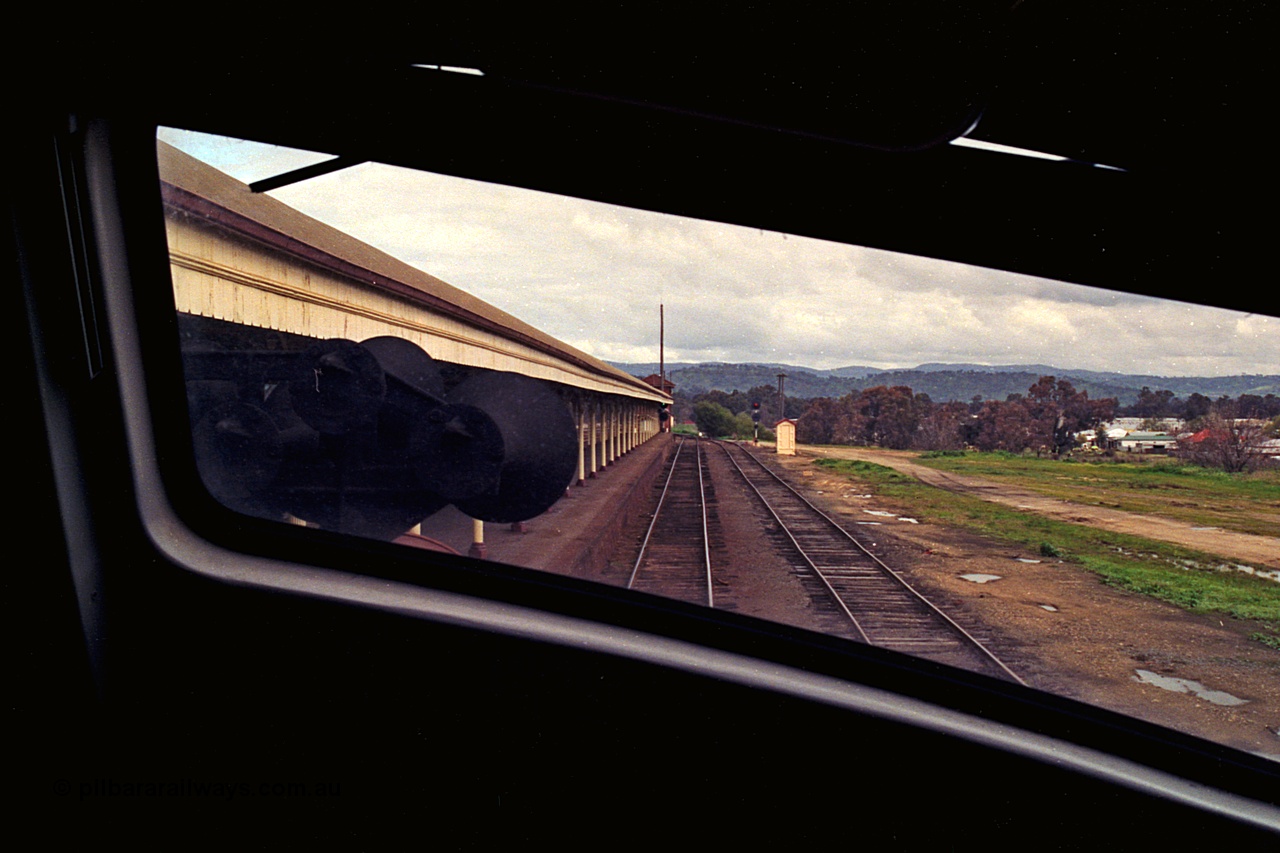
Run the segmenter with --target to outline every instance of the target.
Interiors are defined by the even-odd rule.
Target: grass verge
[[[862,482],[885,498],[901,502],[916,517],[968,530],[1075,564],[1099,575],[1109,585],[1144,594],[1196,612],[1224,614],[1236,619],[1254,620],[1260,628],[1252,638],[1280,649],[1280,584],[1234,570],[1235,562],[1171,544],[1064,522],[930,486],[890,468],[863,461],[820,459],[813,464]]]
[[[1257,535],[1274,536],[1280,516],[1280,470],[1272,469],[1246,474],[1233,474],[1193,465],[1172,457],[1130,454],[1115,457],[1093,456],[1068,457],[1058,460],[998,452],[941,451],[923,454],[915,461],[939,470],[985,477],[1079,504],[1105,506],[1129,512],[1158,514],[1195,525],[1212,526]]]

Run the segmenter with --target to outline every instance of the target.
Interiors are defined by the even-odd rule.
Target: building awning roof
[[[604,380],[619,393],[666,402],[670,397],[651,385],[553,337],[510,314],[462,290],[264,194],[252,192],[248,186],[168,144],[158,140],[158,156],[164,201],[168,210],[204,220],[312,264],[323,266],[366,287],[415,303],[424,311],[445,316],[482,332],[499,336],[558,360],[576,372],[584,372]]]

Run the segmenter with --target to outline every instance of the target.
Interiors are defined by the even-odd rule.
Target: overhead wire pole
[[[660,302],[660,359],[659,382],[659,391],[665,394],[666,390],[665,363],[665,330],[664,305]],[[670,430],[670,420],[668,420],[668,430]]]

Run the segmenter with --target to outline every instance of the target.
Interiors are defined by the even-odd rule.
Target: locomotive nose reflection
[[[335,531],[391,540],[452,502],[473,519],[496,522],[520,522],[544,513],[569,486],[576,464],[576,426],[564,400],[543,381],[508,373],[478,370],[447,391],[441,370],[429,354],[410,341],[380,336],[361,343],[338,339],[317,342],[301,353],[249,348],[187,353],[188,396],[192,406],[197,464],[205,484],[216,498],[237,511],[276,519],[288,515]]]

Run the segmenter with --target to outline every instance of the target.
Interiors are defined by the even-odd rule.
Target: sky
[[[899,369],[925,363],[1029,364],[1163,376],[1280,374],[1280,319],[1114,292],[908,255],[639,210],[376,164],[365,164],[272,191],[269,195],[503,309],[566,343],[611,362],[657,362],[660,304],[665,306],[666,360],[779,363],[823,369],[852,365]],[[165,128],[160,137],[245,183],[324,160],[329,156]]]

